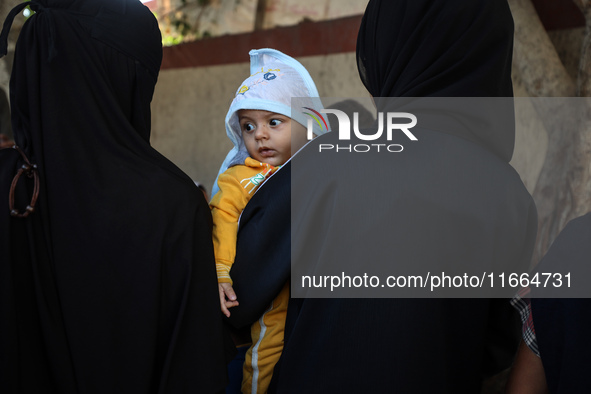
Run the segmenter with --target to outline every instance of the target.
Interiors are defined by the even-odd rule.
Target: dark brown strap
[[[32,165],[24,153],[18,146],[14,145],[13,148],[19,152],[25,162],[20,169],[19,169],[12,182],[9,194],[9,204],[10,214],[12,217],[25,218],[35,211],[35,206],[39,193],[39,184],[40,186],[39,176],[36,163]],[[34,178],[34,186],[33,195],[30,203],[26,208],[24,213],[20,213],[20,211],[14,207],[14,203],[15,191],[18,181],[23,174],[30,178]]]

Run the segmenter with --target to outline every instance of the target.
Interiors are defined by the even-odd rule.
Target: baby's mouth
[[[273,156],[275,151],[273,149],[265,147],[263,147],[259,149],[259,154],[263,157],[271,157]]]

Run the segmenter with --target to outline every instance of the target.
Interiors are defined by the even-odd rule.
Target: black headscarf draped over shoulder
[[[219,392],[225,385],[224,333],[220,314],[210,226],[210,212],[202,194],[187,175],[150,146],[150,106],[162,57],[161,36],[154,15],[138,0],[35,0],[27,3],[35,12],[24,25],[17,42],[10,84],[13,129],[16,143],[37,168],[40,182],[36,211],[26,219],[9,217],[8,190],[22,159],[15,149],[0,150],[0,228],[2,259],[0,267],[0,384],[3,392],[68,393],[158,393]],[[16,186],[15,206],[22,211],[31,199],[30,181],[23,175]],[[23,7],[10,14],[1,38],[5,40],[12,19]]]
[[[507,162],[512,158],[514,144],[514,121],[512,97],[511,65],[513,45],[513,19],[507,2],[495,0],[450,0],[442,1],[419,0],[415,1],[370,1],[362,20],[357,43],[357,62],[361,80],[373,97],[408,98],[425,98],[409,105],[410,99],[391,100],[376,100],[379,110],[386,112],[387,108],[380,108],[384,103],[390,106],[394,103],[419,117],[419,126],[457,136],[480,145]],[[442,97],[455,98],[450,100],[430,99]],[[465,97],[475,97],[480,99],[466,101]]]

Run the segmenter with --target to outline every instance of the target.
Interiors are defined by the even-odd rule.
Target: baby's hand
[[[218,283],[219,292],[221,309],[225,316],[230,317],[230,313],[228,309],[229,308],[239,305],[234,291],[230,283]]]

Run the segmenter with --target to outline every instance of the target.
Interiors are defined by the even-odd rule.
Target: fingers
[[[239,302],[237,301],[227,301],[226,299],[225,304],[225,306],[228,308],[235,307],[233,306],[238,306],[239,304]]]
[[[236,295],[232,287],[229,283],[219,283],[218,286],[220,299],[220,303],[221,309],[223,313],[226,317],[230,317],[230,311],[227,309],[229,308],[240,305],[236,299]]]
[[[224,290],[226,296],[229,301],[236,301],[237,299],[236,295],[231,284],[229,283],[222,283],[220,284]]]
[[[222,284],[218,284],[219,295],[220,299],[220,304],[222,312],[226,317],[230,317],[230,313],[225,304],[226,302],[225,298],[225,294]]]

